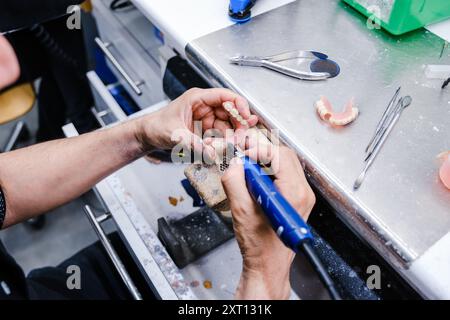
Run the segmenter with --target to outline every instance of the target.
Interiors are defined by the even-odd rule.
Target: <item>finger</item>
[[[255,127],[259,120],[257,116],[256,115],[251,115],[247,120],[249,128],[250,127]]]
[[[213,113],[210,113],[205,117],[201,119],[203,132],[204,132],[207,130],[213,129],[214,127],[215,118]]]
[[[276,186],[287,200],[302,216],[306,221],[315,203],[314,193],[308,183],[301,165],[295,152],[287,147],[282,146],[274,156],[272,163],[273,166],[276,166],[275,178],[274,182]]]
[[[232,102],[234,103],[236,108],[239,112],[239,113],[244,119],[248,119],[251,115],[250,108],[247,100],[242,97],[238,95]]]
[[[259,146],[248,149],[244,151],[245,155],[252,159],[253,160],[263,165],[267,165],[271,164],[273,158],[273,154],[274,154],[272,146],[269,145],[261,147]]]
[[[221,120],[228,121],[229,121],[229,113],[227,111],[222,108],[215,108],[214,110],[215,116]]]
[[[193,112],[193,119],[198,120],[208,116],[214,116],[214,111],[211,107],[203,105],[201,106],[196,108]]]
[[[292,174],[296,174],[301,178],[307,179],[304,176],[304,172],[296,153],[292,150],[284,146],[280,146],[273,155],[272,164],[278,169],[274,173],[275,179],[286,180],[288,181],[291,180]]]
[[[252,199],[247,189],[245,179],[244,168],[242,162],[239,158],[233,158],[230,162],[229,168],[227,169],[222,177],[222,184],[224,188],[226,194],[229,201],[233,216],[237,215],[237,216],[254,212],[254,204]]]
[[[235,134],[237,143],[242,150],[244,150],[244,153],[252,159],[262,164],[267,165],[272,162],[273,156],[276,151],[277,147],[271,143],[265,134],[260,130],[256,128],[251,128],[246,130],[239,129],[235,131]]]
[[[202,154],[205,159],[208,163],[213,162],[215,158],[215,153],[214,149],[210,146],[206,146],[201,138],[188,129],[184,129],[177,132],[177,136],[173,137],[172,141],[176,144],[181,144],[189,150],[193,150],[195,153]]]
[[[246,99],[234,92],[228,89],[220,88],[213,88],[211,89],[205,89],[196,91],[193,95],[194,99],[197,99],[203,102],[203,104],[212,107],[221,107],[223,102],[230,101],[234,103],[243,116],[250,117],[250,112],[249,105]]]
[[[232,129],[232,127],[229,121],[224,121],[219,119],[215,119],[213,126],[213,128],[220,130],[224,135],[227,129]]]
[[[204,145],[203,148],[203,154],[205,158],[205,162],[208,164],[214,164],[215,162],[216,156],[216,152],[214,148],[212,146],[208,145]]]
[[[145,159],[149,162],[153,164],[159,164],[163,161],[162,160],[157,158],[150,155],[146,155],[148,156],[145,156]]]
[[[250,120],[249,125],[254,126],[257,122],[257,117],[251,116],[250,109],[249,105],[247,100],[241,96],[228,89],[215,88],[213,89],[208,89],[198,90],[194,92],[193,97],[193,105],[196,105],[195,100],[201,101],[205,105],[214,108],[221,107],[223,103],[228,101],[233,103],[241,116],[248,121]]]

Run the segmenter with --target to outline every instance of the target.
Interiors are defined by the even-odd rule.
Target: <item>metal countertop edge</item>
[[[422,255],[412,263],[409,269],[404,271],[404,275],[414,283],[414,287],[420,287],[422,295],[429,299],[433,299],[450,300],[450,273],[447,271],[450,270],[450,232],[449,232],[432,246]]]
[[[406,244],[399,239],[391,232],[387,226],[383,224],[358,200],[344,197],[342,195],[349,194],[351,186],[346,186],[340,183],[336,177],[330,172],[319,169],[317,165],[318,161],[315,157],[294,140],[275,119],[263,114],[262,110],[251,96],[239,88],[226,74],[219,66],[209,59],[206,53],[199,47],[193,41],[186,46],[185,51],[187,57],[192,66],[207,80],[212,87],[224,87],[229,88],[244,96],[249,102],[253,112],[257,114],[268,128],[276,128],[280,130],[280,137],[286,144],[295,149],[302,161],[310,182],[314,185],[338,212],[341,219],[360,235],[394,266],[407,269],[411,262],[418,258],[418,254],[408,248]],[[386,235],[390,235],[395,238],[387,238]],[[392,244],[386,247],[386,243]]]

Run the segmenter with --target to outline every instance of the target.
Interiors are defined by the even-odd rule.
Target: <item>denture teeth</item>
[[[244,126],[248,126],[248,122],[240,115],[238,110],[237,110],[232,102],[224,102],[223,105],[224,109],[229,112],[231,116],[237,120],[240,124]]]
[[[229,113],[233,108],[234,110],[234,107],[232,103],[230,102],[225,102],[223,105],[224,109],[228,111]]]
[[[230,110],[231,115],[235,117],[237,117],[239,114],[238,110],[233,108],[233,109]]]

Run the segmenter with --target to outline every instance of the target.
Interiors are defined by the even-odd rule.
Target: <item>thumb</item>
[[[237,158],[233,158],[230,162],[229,168],[227,169],[222,177],[221,181],[230,204],[233,215],[241,213],[241,211],[253,206],[253,201],[247,189],[246,184],[243,164],[241,159]]]

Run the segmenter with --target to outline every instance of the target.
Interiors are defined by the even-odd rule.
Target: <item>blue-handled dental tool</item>
[[[300,248],[302,242],[314,239],[309,227],[298,213],[281,194],[277,189],[269,175],[265,173],[261,166],[247,157],[240,157],[243,161],[247,187],[254,200],[259,204],[272,226],[278,236],[286,246],[297,252]]]
[[[242,159],[243,163],[247,188],[253,199],[257,202],[268,219],[273,229],[284,244],[295,252],[302,251],[308,259],[317,272],[322,282],[325,286],[333,299],[338,300],[342,299],[333,281],[314,250],[313,243],[313,237],[310,228],[300,215],[284,197],[276,187],[270,176],[264,170],[260,165],[243,154],[240,150],[236,150],[235,155]]]

